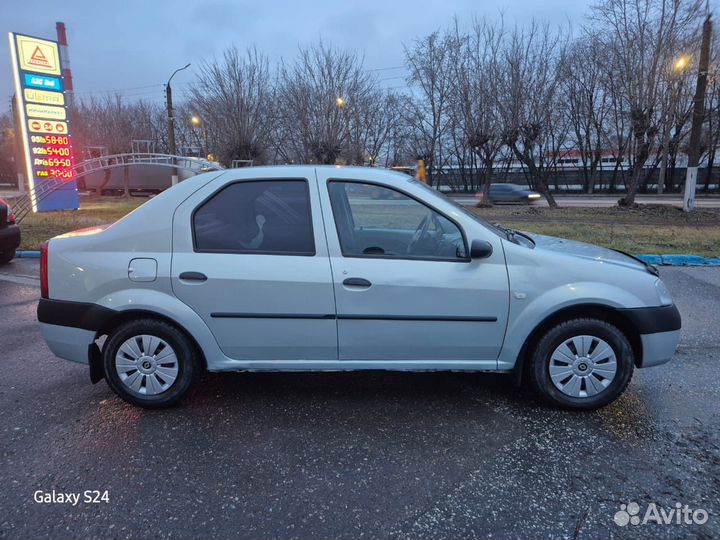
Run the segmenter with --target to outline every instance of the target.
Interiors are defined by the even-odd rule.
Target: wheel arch
[[[195,338],[184,326],[170,317],[151,310],[141,309],[131,309],[120,311],[105,321],[102,326],[96,333],[96,339],[110,334],[115,328],[124,323],[140,319],[151,319],[164,322],[173,326],[183,333],[189,339],[202,363],[202,366],[207,370],[208,366],[204,351]]]
[[[639,367],[642,360],[642,342],[640,333],[629,318],[619,309],[602,304],[588,303],[582,303],[564,307],[550,314],[537,324],[526,338],[519,352],[513,371],[513,377],[516,384],[520,384],[524,381],[525,365],[533,349],[544,333],[554,326],[565,321],[577,318],[594,318],[614,325],[624,334],[630,343],[632,348],[635,366]]]

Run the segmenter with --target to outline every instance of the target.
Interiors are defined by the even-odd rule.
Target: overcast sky
[[[117,91],[128,98],[163,100],[162,84],[175,69],[191,62],[194,66],[173,78],[173,88],[181,100],[184,89],[193,78],[192,69],[233,43],[242,48],[253,44],[273,60],[294,58],[299,47],[321,39],[328,43],[364,54],[366,69],[377,69],[383,85],[390,87],[403,85],[404,70],[395,68],[403,64],[403,45],[438,28],[449,24],[455,15],[461,23],[469,22],[473,16],[498,17],[502,11],[507,22],[523,24],[534,18],[565,24],[569,21],[576,27],[581,24],[591,0],[440,0],[433,2],[410,0],[365,0],[361,2],[334,0],[317,0],[312,2],[271,0],[236,1],[224,0],[127,0],[110,2],[101,0],[0,0],[0,29],[2,33],[0,56],[0,96],[4,101],[1,111],[5,111],[13,90],[7,36],[9,30],[55,40],[55,21],[64,21],[67,27],[70,55],[76,93],[80,98]]]

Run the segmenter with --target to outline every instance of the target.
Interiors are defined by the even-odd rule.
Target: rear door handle
[[[343,285],[349,287],[368,288],[371,286],[371,282],[365,279],[361,278],[348,278],[343,281]]]
[[[207,281],[207,276],[200,272],[189,271],[187,272],[183,272],[179,275],[179,279],[183,280],[194,281]]]

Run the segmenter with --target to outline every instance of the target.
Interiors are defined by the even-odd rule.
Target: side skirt
[[[508,370],[498,370],[496,360],[470,361],[403,360],[386,361],[382,360],[323,360],[319,361],[309,360],[284,360],[280,361],[264,360],[239,360],[223,359],[219,361],[209,362],[208,370],[212,372],[235,371],[348,371],[371,370],[404,371],[459,371],[512,372]]]

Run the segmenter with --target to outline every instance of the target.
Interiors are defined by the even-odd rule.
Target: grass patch
[[[498,206],[490,208],[473,208],[474,212],[488,220],[528,232],[561,237],[600,245],[636,254],[693,254],[709,257],[720,257],[720,209],[698,209],[691,213],[683,212],[680,208],[664,205],[639,205],[635,208],[623,209],[618,207],[604,208],[563,208],[552,210],[548,208]]]
[[[507,226],[523,231],[560,237],[599,245],[635,254],[693,254],[708,257],[720,257],[720,228],[646,225],[615,225],[611,224],[549,223],[505,222]]]
[[[21,241],[20,250],[39,250],[42,243],[48,239],[63,233],[78,229],[109,223],[116,221],[148,200],[144,198],[99,197],[90,199],[81,199],[81,209],[76,211],[48,212],[29,214],[23,219],[21,225]]]
[[[528,232],[562,237],[605,246],[637,254],[646,253],[689,253],[709,257],[720,257],[720,209],[699,209],[689,215],[674,207],[657,205],[641,205],[634,209],[607,208],[563,208],[555,210],[542,207],[497,206],[490,208],[476,208],[472,210],[486,219]],[[79,211],[30,214],[22,221],[22,250],[37,250],[44,241],[51,237],[73,230],[113,222],[145,202],[145,198],[100,197],[96,198],[83,198]],[[370,206],[364,211],[385,225],[416,227],[422,215],[408,215],[403,223],[389,223],[386,216],[369,214],[382,212],[383,208]]]

